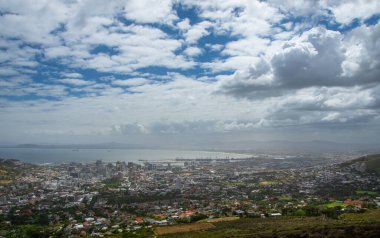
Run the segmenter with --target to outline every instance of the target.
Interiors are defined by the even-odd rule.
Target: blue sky
[[[380,24],[380,3],[376,1],[355,0],[347,1],[282,1],[278,0],[258,1],[218,1],[132,0],[128,1],[82,0],[66,0],[10,1],[0,0],[0,127],[1,143],[95,143],[111,141],[153,145],[176,144],[202,147],[213,146],[219,142],[237,144],[241,141],[272,140],[327,140],[370,143],[379,140],[380,75]]]

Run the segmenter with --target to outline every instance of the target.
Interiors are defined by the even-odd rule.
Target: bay
[[[16,159],[25,162],[35,164],[57,164],[69,162],[75,162],[86,163],[93,162],[97,160],[101,160],[105,162],[114,162],[118,161],[133,162],[139,162],[139,160],[173,160],[178,158],[183,159],[215,159],[248,158],[252,155],[222,152],[206,151],[184,150],[164,150],[120,149],[62,149],[56,148],[52,149],[44,148],[0,148],[0,158],[5,159]]]

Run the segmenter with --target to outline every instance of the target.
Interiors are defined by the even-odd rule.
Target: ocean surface
[[[89,162],[93,162],[97,160],[101,160],[105,162],[114,162],[118,161],[133,162],[139,162],[139,160],[171,160],[179,158],[182,159],[215,159],[238,158],[248,158],[252,155],[221,152],[217,152],[185,150],[151,150],[129,149],[60,149],[56,148],[52,149],[42,148],[0,148],[0,158],[5,159],[15,159],[26,162],[36,164],[58,164],[68,162],[80,162],[84,163]]]

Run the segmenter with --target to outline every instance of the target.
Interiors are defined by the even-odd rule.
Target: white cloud
[[[145,84],[151,83],[151,81],[144,78],[129,78],[131,79],[120,80],[116,80],[112,81],[113,86],[114,85],[121,86],[139,86]]]
[[[250,97],[254,98],[278,96],[293,90],[315,86],[350,86],[361,83],[360,78],[343,78],[344,72],[342,67],[345,60],[344,38],[339,32],[327,30],[322,27],[317,27],[305,32],[302,35],[293,37],[291,40],[283,42],[281,48],[278,52],[260,59],[253,59],[235,73],[234,77],[227,80],[223,90],[238,97]],[[238,51],[236,51],[236,55],[242,54]]]
[[[316,14],[320,14],[322,9],[323,2],[332,2],[330,1],[319,1],[299,0],[269,0],[269,3],[274,6],[278,7],[283,11],[289,12],[297,16],[311,15]]]
[[[189,5],[197,7],[199,9],[199,13],[203,18],[212,20],[217,24],[212,24],[216,32],[221,33],[231,32],[234,35],[240,35],[246,37],[251,36],[255,36],[258,34],[266,34],[270,32],[271,28],[271,22],[277,22],[282,18],[282,14],[277,9],[277,8],[264,1],[253,1],[249,0],[237,1],[229,0],[225,1],[216,0],[212,1],[184,1]]]
[[[20,73],[16,70],[11,68],[0,68],[0,75],[2,76],[6,76],[17,75]]]
[[[173,6],[173,0],[131,0],[126,2],[125,9],[125,16],[129,19],[142,23],[164,23],[171,24],[173,20],[178,19],[172,8]]]
[[[380,9],[380,2],[375,0],[356,0],[352,1],[337,1],[337,3],[332,5],[328,7],[333,13],[337,22],[347,24],[351,23],[355,18],[364,20],[368,18],[375,14],[379,13]]]
[[[200,48],[196,47],[189,47],[185,49],[184,52],[187,55],[191,57],[197,56],[202,54],[202,50]]]
[[[84,46],[77,50],[75,49],[68,54],[65,49],[63,57],[72,56],[73,64],[75,66],[92,68],[102,72],[112,72],[129,73],[136,69],[152,66],[159,66],[171,68],[180,68],[185,69],[193,67],[195,63],[186,59],[180,55],[176,55],[175,51],[181,47],[181,41],[173,39],[161,30],[156,28],[145,26],[131,25],[129,26],[119,26],[112,29],[103,29],[91,35],[79,38],[80,42],[79,45]],[[90,54],[91,46],[101,44],[111,48],[115,48],[119,53],[112,55],[104,53]],[[73,45],[78,46],[78,41]],[[54,57],[60,57],[57,53]]]
[[[83,78],[83,75],[79,73],[64,73],[62,74],[64,77],[71,78]]]
[[[59,1],[53,2],[46,0],[35,1],[33,4],[27,4],[23,1],[16,0],[14,1],[0,1],[0,9],[6,14],[2,14],[0,18],[0,26],[2,30],[1,35],[12,38],[20,38],[28,42],[39,43],[46,45],[53,45],[58,43],[58,39],[49,33],[59,27],[61,22],[65,20],[69,10],[68,6]]]
[[[176,56],[175,51],[181,46],[181,42],[172,38],[157,28],[132,24],[128,27],[115,18],[124,11],[126,17],[138,23],[157,23],[170,24],[177,19],[172,1],[130,1],[126,2],[120,1],[109,2],[102,0],[95,1],[61,2],[39,1],[29,8],[16,1],[10,3],[4,1],[0,3],[0,7],[6,13],[0,17],[3,24],[2,36],[11,37],[20,37],[23,42],[43,44],[44,56],[48,59],[57,59],[66,64],[76,67],[92,68],[104,72],[118,72],[125,73],[141,67],[158,66],[173,68],[189,68],[194,66],[195,64],[181,56]],[[97,44],[103,44],[109,47],[117,49],[119,54],[112,57],[105,55],[94,55],[90,52]],[[20,22],[29,22],[26,25]],[[33,27],[29,27],[32,23]]]
[[[207,29],[213,25],[208,21],[204,21],[197,24],[191,26],[184,34],[186,42],[190,43],[188,44],[193,44],[197,42],[198,40],[207,35],[211,32]]]
[[[345,55],[346,57],[344,62],[342,66],[344,70],[343,74],[357,80],[357,83],[361,84],[362,83],[377,82],[380,71],[380,55],[377,49],[379,44],[380,30],[380,22],[375,25],[371,26],[363,26],[356,28],[346,35],[345,41],[343,42],[346,49]]]
[[[76,78],[64,78],[66,79],[62,79],[58,81],[65,84],[69,84],[75,86],[82,86],[94,84],[94,82],[84,80]]]
[[[224,45],[220,44],[206,44],[206,48],[207,46],[210,50],[215,51],[221,51],[224,47]]]
[[[50,47],[45,49],[45,55],[49,58],[63,57],[72,55],[71,49],[69,47],[65,46],[53,46],[55,47]]]
[[[33,83],[27,82],[26,84],[20,83],[16,83],[12,82],[14,83],[9,83],[0,91],[0,95],[3,96],[32,96],[45,97],[62,98],[68,94],[69,93],[65,90],[67,89],[65,86],[61,85],[49,85],[37,83]]]
[[[190,22],[188,18],[185,18],[185,19],[177,23],[177,26],[180,30],[185,31],[189,30],[191,27]]]
[[[380,5],[379,1],[373,0],[356,0],[344,1],[340,0],[326,1],[293,0],[270,0],[269,3],[274,6],[278,6],[282,10],[298,16],[328,16],[328,11],[331,11],[333,16],[338,23],[345,24],[350,24],[354,19],[358,19],[362,21],[376,14],[380,11]]]
[[[149,129],[147,129],[144,125],[137,123],[130,123],[132,124],[114,125],[112,126],[112,130],[117,133],[119,133],[123,135],[132,135],[145,134],[149,133]]]

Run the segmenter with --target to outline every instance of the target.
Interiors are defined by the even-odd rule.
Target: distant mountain
[[[208,139],[183,143],[163,139],[157,143],[148,143],[144,144],[140,143],[132,144],[114,142],[94,144],[61,144],[55,145],[49,144],[22,144],[14,146],[2,146],[9,148],[48,148],[89,149],[158,149],[181,150],[199,150],[220,151],[233,152],[256,153],[287,153],[291,154],[298,153],[320,154],[325,153],[346,153],[371,154],[380,153],[380,144],[370,144],[348,143],[315,140],[313,141],[288,141],[284,140],[264,141],[242,140],[233,140],[229,141],[217,140],[212,140]]]
[[[39,145],[33,144],[18,144],[20,145],[12,146],[8,146],[6,147],[10,147],[25,148],[35,148],[39,147]]]
[[[108,142],[110,143],[92,144],[68,144],[56,145],[36,144],[21,144],[14,146],[8,146],[8,148],[33,148],[52,149],[60,149],[58,148],[65,149],[116,149],[146,149],[147,147],[139,145],[135,145],[119,143],[115,142]]]

